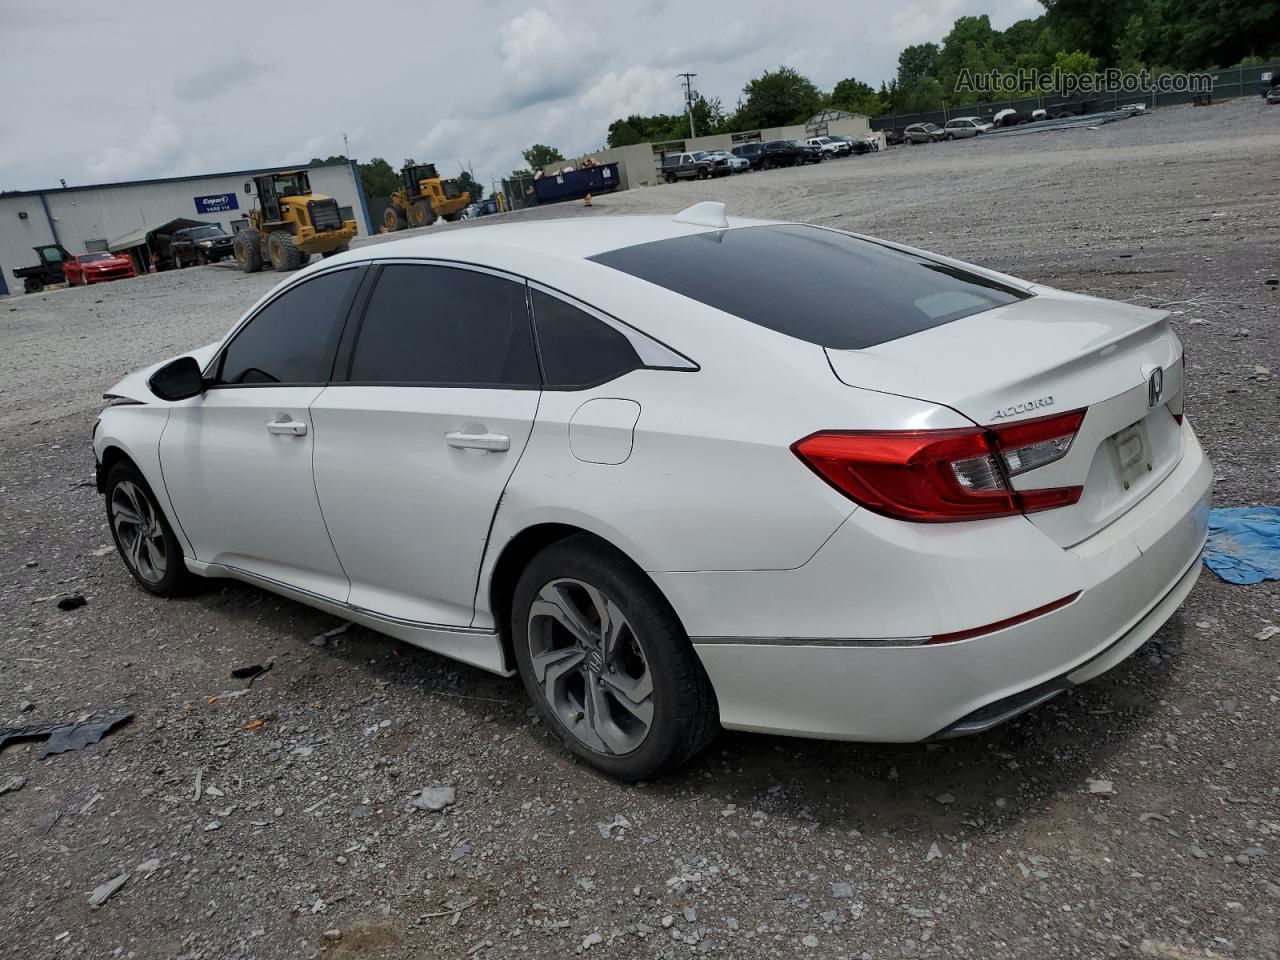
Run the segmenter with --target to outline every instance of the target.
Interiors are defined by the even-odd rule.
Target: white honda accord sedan
[[[645,778],[694,756],[721,727],[821,738],[911,742],[982,731],[1118,664],[1167,621],[1197,580],[1213,472],[1183,412],[1183,348],[1162,312],[1051,289],[909,247],[812,225],[727,219],[721,204],[701,203],[677,216],[525,222],[412,238],[334,256],[280,282],[216,343],[129,376],[110,390],[93,438],[100,486],[120,556],[145,591],[173,596],[194,577],[235,577],[496,674],[519,674],[549,727],[582,759],[621,779]]]

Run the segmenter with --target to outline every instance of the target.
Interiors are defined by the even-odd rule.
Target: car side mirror
[[[148,385],[152,392],[162,400],[171,401],[185,400],[200,395],[204,390],[204,383],[200,366],[193,357],[187,356],[173,360],[155,371],[148,380]]]

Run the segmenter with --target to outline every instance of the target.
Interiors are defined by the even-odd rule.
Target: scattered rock
[[[1189,851],[1193,857],[1203,860],[1208,859],[1208,855],[1200,846],[1193,844],[1189,847]]]
[[[450,862],[457,862],[463,859],[473,852],[473,845],[466,842],[462,842],[455,846],[451,852],[450,857]]]
[[[603,942],[604,938],[599,932],[593,932],[584,938],[581,945],[583,950],[588,949]]]
[[[89,904],[94,910],[100,907],[105,903],[123,887],[130,877],[129,873],[123,873],[96,888],[89,896]]]
[[[423,789],[409,801],[414,808],[435,812],[439,812],[456,802],[456,792],[453,786],[431,786]]]
[[[936,796],[936,802],[943,805],[949,805],[955,802],[955,797],[950,793],[944,793]]]
[[[207,833],[221,829],[222,825],[221,821],[215,819],[205,825],[204,829]]]
[[[596,822],[596,827],[603,839],[611,839],[613,836],[613,832],[616,828],[620,839],[623,831],[632,827],[632,824],[626,818],[621,815],[615,815],[608,820]]]
[[[1114,795],[1115,791],[1113,782],[1109,780],[1099,780],[1089,779],[1087,782],[1089,786],[1089,790],[1090,794],[1101,795]]]
[[[1256,640],[1263,641],[1268,640],[1280,634],[1280,627],[1269,624],[1254,636]]]
[[[808,935],[802,938],[801,943],[808,948],[815,948],[818,946],[819,942],[817,937],[813,935]]]
[[[15,775],[0,783],[0,795],[19,790],[23,788],[27,782],[26,776]]]
[[[929,862],[942,856],[942,853],[937,842],[935,840],[930,846],[925,857],[925,862]]]
[[[831,883],[831,896],[838,899],[845,899],[852,898],[854,893],[853,887],[851,883],[840,881]]]
[[[342,937],[342,933],[340,929],[334,928],[323,931],[322,936],[325,940],[332,941],[339,941]]]

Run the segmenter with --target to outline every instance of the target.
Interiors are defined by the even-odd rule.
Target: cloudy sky
[[[942,38],[958,15],[987,12],[998,29],[1041,10],[1036,0],[831,0],[824,2],[642,0],[614,3],[583,0],[481,0],[471,3],[312,0],[306,4],[224,1],[216,4],[0,0],[0,82],[6,116],[0,141],[0,189],[19,189],[188,174],[292,163],[343,152],[343,132],[356,159],[383,156],[397,166],[405,156],[435,162],[450,174],[467,164],[484,183],[523,164],[519,151],[533,142],[550,143],[569,156],[604,146],[609,121],[631,113],[679,112],[683,101],[677,71],[696,71],[695,88],[732,108],[748,78],[783,63],[798,69],[824,88],[849,75],[876,84],[895,73],[897,52],[905,45]]]

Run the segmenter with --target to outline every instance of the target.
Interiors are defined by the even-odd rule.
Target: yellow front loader
[[[233,248],[236,259],[244,272],[257,272],[269,261],[276,271],[296,270],[305,265],[316,252],[327,257],[347,250],[357,231],[356,221],[342,219],[337,201],[330,197],[312,193],[307,170],[259,175],[245,185],[245,193],[252,193],[256,184],[257,202],[249,214],[249,225],[235,234]]]
[[[459,179],[440,179],[434,164],[412,164],[402,167],[401,174],[403,185],[392,195],[384,216],[384,225],[389,233],[409,227],[423,227],[431,225],[439,218],[449,221],[456,220],[460,212],[471,203],[469,192],[463,190]]]

